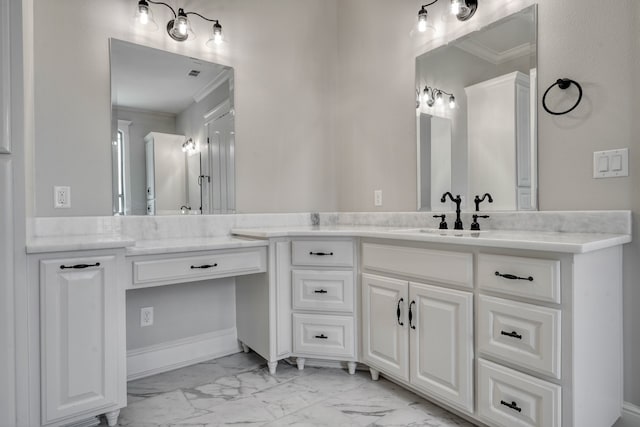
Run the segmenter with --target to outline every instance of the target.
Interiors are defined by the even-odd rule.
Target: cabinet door
[[[473,412],[473,336],[472,313],[472,293],[410,282],[409,289],[412,319],[410,334],[410,345],[411,349],[410,360],[411,383],[446,402],[469,412]]]
[[[114,255],[79,259],[42,260],[40,266],[41,319],[41,360],[42,420],[44,424],[88,411],[102,408],[118,402],[118,356],[117,351],[118,329],[118,290],[116,274],[116,261]],[[83,268],[61,268],[82,265],[96,265]]]
[[[408,338],[408,322],[407,318],[408,296],[408,282],[397,280],[362,273],[363,347],[363,357],[366,363],[375,368],[404,380],[409,381]]]

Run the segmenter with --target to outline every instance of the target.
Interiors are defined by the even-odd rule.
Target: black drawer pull
[[[309,255],[322,256],[332,256],[335,254],[332,252],[328,252],[330,253],[324,252],[311,252],[313,251],[309,252]]]
[[[397,321],[400,326],[402,326],[405,324],[400,320],[401,312],[400,305],[403,301],[403,297],[402,299],[401,297],[397,304],[397,308],[396,313],[397,317]]]
[[[206,264],[199,266],[195,266],[193,265],[189,268],[194,269],[207,269],[215,267],[217,267],[218,264],[216,263],[214,264]]]
[[[321,289],[317,290],[315,290],[314,293],[319,294],[326,294],[327,292],[327,290]]]
[[[498,276],[511,280],[523,280],[532,281],[535,279],[531,276],[525,277],[521,277],[510,274],[502,274],[496,270],[495,275]]]
[[[514,401],[513,401],[510,403],[507,402],[503,400],[501,400],[500,403],[505,406],[509,407],[509,408],[514,410],[521,413],[522,409],[518,407],[516,402]]]
[[[328,337],[323,334],[319,335],[316,335],[315,338],[320,339],[328,339]]]
[[[411,302],[409,305],[409,310],[408,314],[409,324],[410,328],[415,330],[416,328],[412,323],[413,316],[412,309],[412,305],[416,304],[415,301],[411,301]]]
[[[78,264],[70,266],[61,265],[60,268],[61,269],[83,269],[91,267],[96,267],[100,266],[100,263],[98,262],[94,264]]]
[[[501,335],[503,335],[519,339],[522,339],[522,335],[519,334],[515,331],[509,332],[501,331]]]

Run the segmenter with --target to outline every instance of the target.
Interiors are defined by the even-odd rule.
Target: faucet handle
[[[487,215],[480,215],[474,214],[473,216],[472,214],[473,221],[470,227],[470,230],[476,231],[480,231],[480,224],[477,222],[478,218],[488,218],[491,216]]]
[[[441,215],[433,215],[434,218],[441,218],[441,221],[439,225],[439,229],[449,229],[445,220],[446,219],[446,215],[444,214]]]

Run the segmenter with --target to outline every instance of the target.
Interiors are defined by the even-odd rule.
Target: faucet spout
[[[463,225],[460,216],[461,212],[460,207],[462,199],[460,195],[456,195],[454,198],[451,192],[445,192],[441,198],[441,202],[444,203],[446,202],[446,198],[449,197],[451,201],[456,204],[456,220],[454,226],[454,230],[463,230]]]

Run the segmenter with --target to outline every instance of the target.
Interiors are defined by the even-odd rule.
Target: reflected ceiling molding
[[[499,65],[518,58],[531,55],[531,52],[535,50],[535,46],[530,43],[524,43],[509,49],[502,51],[494,49],[476,40],[467,39],[459,42],[455,47],[495,65]]]
[[[230,73],[228,69],[223,69],[217,76],[200,90],[200,91],[193,95],[193,98],[196,103],[200,102],[207,96],[220,86],[230,80]]]

